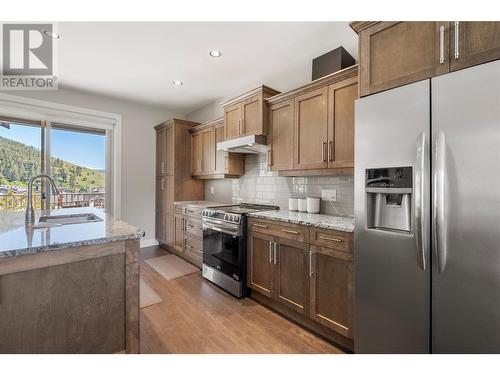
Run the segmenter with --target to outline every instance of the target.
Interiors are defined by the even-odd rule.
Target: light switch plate
[[[335,189],[324,189],[326,190],[321,190],[321,199],[325,200],[336,201],[337,194]]]

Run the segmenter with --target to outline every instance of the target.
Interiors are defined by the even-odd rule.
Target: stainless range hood
[[[269,150],[266,143],[266,137],[261,135],[250,135],[241,137],[232,139],[217,143],[217,151],[226,151],[236,153],[256,154],[265,153]]]

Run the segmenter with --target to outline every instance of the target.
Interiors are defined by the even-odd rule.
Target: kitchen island
[[[145,232],[94,208],[69,208],[50,211],[36,211],[35,226],[26,225],[24,212],[0,212],[0,353],[115,353],[120,352],[139,353],[139,239]],[[49,216],[49,220],[42,222],[41,216]],[[81,223],[77,222],[88,217],[90,221]]]

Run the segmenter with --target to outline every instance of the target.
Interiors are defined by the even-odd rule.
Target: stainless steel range
[[[247,224],[246,214],[259,211],[276,210],[280,207],[247,203],[204,209],[202,213],[203,223],[203,266],[202,273],[204,277],[239,298],[247,296],[246,279],[246,248],[247,240],[246,236]]]

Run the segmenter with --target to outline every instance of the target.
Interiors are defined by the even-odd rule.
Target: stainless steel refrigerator
[[[355,184],[355,313],[354,340],[356,353],[500,353],[500,60],[372,95],[356,101]]]

